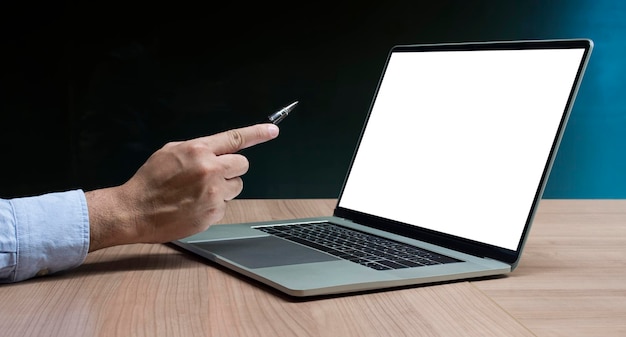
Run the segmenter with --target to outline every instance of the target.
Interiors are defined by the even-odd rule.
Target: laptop
[[[507,274],[517,267],[593,46],[590,39],[561,39],[402,45],[394,46],[389,52],[332,216],[263,222],[214,225],[204,232],[172,242],[177,246],[294,297],[341,294],[447,282]]]

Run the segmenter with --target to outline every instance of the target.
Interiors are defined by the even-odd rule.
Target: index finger
[[[279,127],[270,123],[264,123],[236,129],[232,129],[209,136],[199,138],[199,140],[205,142],[213,151],[216,155],[220,155],[230,153],[235,153],[243,149],[268,141],[277,137],[279,133]]]

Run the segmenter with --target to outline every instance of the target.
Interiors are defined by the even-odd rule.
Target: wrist
[[[85,192],[89,216],[90,240],[89,252],[113,246],[132,243],[134,238],[132,222],[134,218],[129,208],[128,200],[121,195],[122,191],[121,187],[111,187]]]

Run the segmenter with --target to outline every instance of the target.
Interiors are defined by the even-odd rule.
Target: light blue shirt
[[[21,281],[37,276],[49,274],[76,267],[82,263],[87,255],[89,247],[89,222],[87,204],[83,190],[64,191],[29,197],[9,199],[0,199],[0,283],[7,283]]]

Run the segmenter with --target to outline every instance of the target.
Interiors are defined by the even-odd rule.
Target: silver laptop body
[[[173,242],[177,246],[263,283],[289,295],[300,297],[357,292],[505,274],[514,270],[518,264],[594,43],[587,39],[562,39],[405,45],[394,46],[389,53],[332,217],[216,225],[201,233]],[[347,247],[347,229],[355,229],[357,237],[369,240],[375,235],[392,241],[373,238],[376,243],[364,253]],[[326,223],[334,224],[330,235],[313,233],[319,227],[327,228]],[[400,260],[389,262],[370,256],[375,252]],[[303,231],[314,242],[310,248],[300,236]],[[405,245],[420,247],[427,251],[424,257]],[[443,257],[443,263],[428,261],[432,256]],[[332,240],[330,249],[326,244],[316,240]]]

